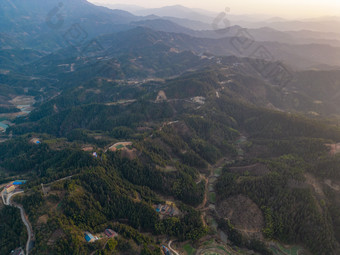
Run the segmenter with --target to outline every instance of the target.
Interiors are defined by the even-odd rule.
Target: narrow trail
[[[249,233],[258,233],[262,231],[257,229],[257,230],[246,229],[234,228],[237,229],[239,231]]]
[[[72,176],[68,176],[54,181],[49,183],[43,184],[42,182],[41,185],[42,191],[44,196],[46,196],[48,193],[47,188],[55,183],[62,181],[71,179],[74,175],[70,175]]]
[[[62,178],[49,183],[43,184],[41,185],[49,186],[55,183],[66,180],[70,179],[75,175],[71,175],[71,176],[64,177]]]

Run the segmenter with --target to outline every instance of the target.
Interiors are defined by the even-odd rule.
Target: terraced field
[[[278,243],[271,243],[270,245],[270,249],[272,250],[275,255],[307,255],[306,251],[302,248],[298,246],[285,247],[282,245]]]
[[[215,240],[216,239],[212,239],[212,240],[206,242],[202,244],[202,246],[197,251],[195,254],[198,255],[238,255],[241,254],[235,251],[230,247],[226,245],[225,244]]]

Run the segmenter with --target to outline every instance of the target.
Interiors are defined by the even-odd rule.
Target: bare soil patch
[[[339,185],[335,183],[331,181],[333,180],[327,179],[324,181],[327,186],[328,186],[332,189],[336,191],[340,191],[340,185]]]
[[[160,90],[157,96],[156,101],[156,102],[160,102],[168,100],[167,99],[167,97],[164,91],[162,90]]]
[[[11,104],[16,105],[32,105],[35,101],[33,96],[18,96],[14,98],[10,101]]]
[[[38,219],[37,223],[40,224],[46,224],[48,220],[48,218],[49,218],[47,214],[40,216]]]
[[[95,149],[91,146],[86,146],[82,147],[82,150],[86,152],[90,152],[94,150]]]
[[[326,146],[330,149],[329,153],[331,154],[329,155],[334,155],[338,153],[340,153],[340,143],[336,143],[338,144],[326,144]]]
[[[322,187],[315,177],[308,173],[305,173],[306,183],[311,186],[312,186],[315,192],[322,197],[324,197],[325,196],[323,191],[322,188]]]

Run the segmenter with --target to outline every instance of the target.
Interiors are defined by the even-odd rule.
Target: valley
[[[0,116],[0,132],[5,132],[8,127],[14,124],[11,122],[17,118],[21,118],[28,115],[33,109],[32,107],[35,102],[34,97],[30,96],[18,96],[14,98],[8,102],[15,107],[18,111],[11,113],[1,113]]]

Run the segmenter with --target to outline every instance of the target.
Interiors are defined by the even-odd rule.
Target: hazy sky
[[[201,8],[214,11],[221,12],[228,6],[231,10],[231,14],[265,14],[273,16],[281,16],[295,18],[299,17],[306,18],[304,17],[327,16],[340,16],[340,0],[198,0],[142,0],[88,0],[91,2],[95,2],[99,3],[102,2],[116,4],[128,4],[137,5],[149,8],[160,7],[170,5],[175,5],[179,4],[185,6],[195,8]]]

